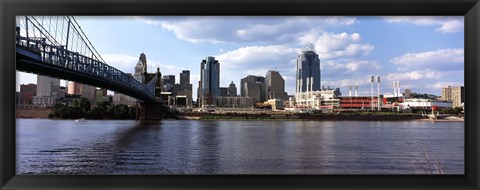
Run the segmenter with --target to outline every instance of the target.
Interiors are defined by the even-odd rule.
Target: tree
[[[82,97],[80,100],[79,106],[81,111],[84,112],[88,112],[90,109],[91,105],[89,100],[87,99],[89,98]]]

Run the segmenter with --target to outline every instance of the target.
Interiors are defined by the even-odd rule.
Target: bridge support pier
[[[162,105],[159,103],[148,103],[142,102],[144,103],[137,103],[139,104],[138,108],[139,107],[137,114],[137,119],[140,120],[161,120],[163,115],[162,112]]]

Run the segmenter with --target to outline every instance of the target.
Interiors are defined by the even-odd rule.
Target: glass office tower
[[[320,60],[318,55],[315,51],[313,44],[307,43],[304,47],[301,54],[298,55],[297,60],[296,84],[296,92],[298,93],[312,91],[321,91],[321,85],[320,78],[321,80],[320,70]]]

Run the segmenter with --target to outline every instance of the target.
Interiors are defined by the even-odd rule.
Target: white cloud
[[[138,57],[129,55],[119,54],[105,54],[101,56],[105,61],[107,64],[120,70],[126,73],[132,73],[134,72],[134,68],[137,63],[139,59]]]
[[[294,49],[287,46],[279,45],[271,45],[269,46],[250,46],[244,47],[215,56],[216,59],[220,62],[222,69],[229,68],[229,69],[236,68],[257,68],[261,65],[264,67],[274,69],[274,68],[282,65],[289,64],[289,60],[296,57],[298,49]]]
[[[139,62],[139,57],[130,55],[120,54],[106,54],[102,56],[106,63],[126,73],[133,73],[135,65]],[[179,67],[175,65],[170,65],[164,64],[159,61],[150,59],[149,60],[147,56],[147,69],[149,73],[152,73],[156,71],[157,67],[160,67],[160,71],[163,75],[167,74],[168,75],[172,74],[173,75],[177,75],[183,70],[185,70],[185,68]]]
[[[430,86],[430,88],[437,89],[441,89],[446,86],[462,86],[465,84],[461,82],[436,82],[436,83]]]
[[[305,33],[297,39],[300,43],[304,44],[308,42],[313,42],[315,47],[316,52],[319,54],[320,59],[330,59],[351,57],[355,57],[369,54],[370,52],[374,50],[374,46],[369,44],[364,44],[360,43],[361,39],[361,35],[358,33],[354,33],[350,34],[346,33],[339,33],[337,34],[329,32],[324,32],[320,33],[316,31],[312,30]]]
[[[413,24],[421,26],[441,26],[435,30],[444,33],[452,33],[459,32],[463,31],[464,27],[463,17],[459,16],[387,16],[382,18],[388,23],[404,23]]]
[[[387,75],[386,79],[390,81],[397,80],[401,80],[399,81],[406,80],[414,80],[433,79],[438,79],[445,75],[444,74],[444,73],[436,71],[429,70],[426,70],[422,71],[416,71],[408,72],[396,73],[392,73]]]
[[[463,31],[464,27],[464,23],[460,21],[456,20],[452,20],[445,23],[439,28],[435,30],[444,33],[453,33]]]
[[[437,70],[463,70],[464,66],[464,49],[439,49],[441,50],[423,52],[415,53],[409,53],[390,59],[390,62],[402,66],[410,68],[411,67],[423,67],[432,69]]]
[[[361,76],[366,75],[372,73],[378,73],[382,66],[375,61],[367,60],[330,60],[325,62],[321,62],[322,71],[323,75],[323,78],[342,78],[356,76]]]
[[[355,17],[305,17],[301,16],[295,17],[254,17],[248,16],[246,17],[232,16],[230,17],[136,17],[150,24],[156,25],[166,30],[173,32],[177,38],[195,43],[203,42],[218,43],[241,42],[280,42],[293,39],[300,34],[311,29],[321,30],[327,27],[333,27],[353,25],[356,21]]]

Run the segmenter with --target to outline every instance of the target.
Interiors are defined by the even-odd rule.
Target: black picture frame
[[[7,189],[428,189],[479,189],[479,119],[479,96],[480,14],[480,5],[479,0],[315,0],[172,0],[18,0],[0,0],[0,7],[0,59],[0,82],[1,86],[0,105],[0,189]],[[465,98],[467,103],[465,107],[465,175],[161,175],[136,175],[15,175],[15,169],[15,90],[15,15],[462,15],[465,19]]]

